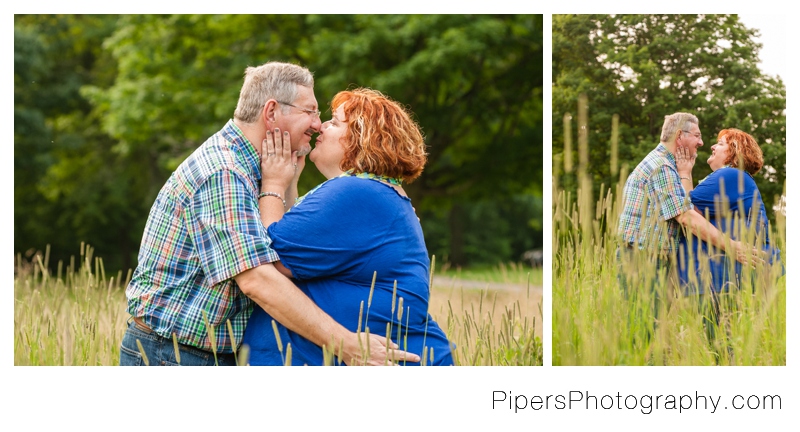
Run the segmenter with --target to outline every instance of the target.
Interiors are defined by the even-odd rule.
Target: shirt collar
[[[676,166],[676,161],[674,155],[661,143],[660,142],[656,148],[656,149],[659,153],[669,161],[671,165]]]
[[[240,164],[246,168],[247,172],[257,180],[261,180],[260,159],[254,147],[234,122],[233,120],[229,120],[222,130],[223,137],[228,141],[232,143],[232,148]]]

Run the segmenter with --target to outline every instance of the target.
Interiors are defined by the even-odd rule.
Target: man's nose
[[[322,123],[320,118],[319,117],[315,117],[313,121],[312,120],[311,128],[317,132],[320,132],[322,127]]]

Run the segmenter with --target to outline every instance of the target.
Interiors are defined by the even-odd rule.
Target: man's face
[[[690,150],[692,156],[697,156],[697,149],[703,145],[701,133],[698,125],[692,123],[690,131],[681,131],[676,145],[686,148]]]
[[[289,131],[291,139],[291,147],[293,151],[299,151],[303,154],[307,154],[311,150],[310,145],[312,135],[318,132],[321,126],[319,115],[315,113],[318,108],[317,102],[312,88],[303,86],[298,86],[298,94],[296,99],[290,102],[292,106],[286,105],[279,103],[279,108],[275,110],[275,127],[280,128],[281,132]]]

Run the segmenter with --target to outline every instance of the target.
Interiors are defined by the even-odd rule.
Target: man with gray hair
[[[121,344],[120,365],[234,365],[237,350],[253,307],[260,307],[285,326],[320,346],[327,346],[330,352],[337,352],[345,363],[385,364],[386,359],[419,361],[419,356],[397,350],[397,345],[372,334],[369,343],[340,325],[318,307],[272,264],[280,259],[271,248],[266,229],[260,221],[258,199],[280,199],[285,205],[297,196],[297,178],[302,170],[312,137],[321,128],[320,113],[313,90],[313,76],[307,69],[293,64],[270,62],[257,67],[248,67],[233,119],[189,156],[176,170],[161,189],[150,212],[139,252],[138,265],[126,290],[130,320]],[[290,140],[296,169],[295,177],[286,191],[259,194],[261,178],[261,144],[270,133],[278,140]],[[370,347],[370,352],[362,352],[364,346]]]
[[[628,177],[623,190],[623,204],[618,229],[622,249],[651,251],[655,253],[656,269],[665,268],[669,275],[671,267],[669,258],[675,250],[682,226],[700,238],[722,250],[727,249],[723,235],[699,213],[695,211],[685,192],[677,169],[675,155],[678,148],[689,150],[690,157],[696,157],[697,149],[703,145],[698,119],[693,114],[678,112],[665,117],[659,144],[637,166]],[[731,248],[740,262],[747,262],[747,248],[737,241],[730,241]]]

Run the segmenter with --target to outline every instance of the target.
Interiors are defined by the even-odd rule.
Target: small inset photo
[[[744,15],[554,15],[552,21],[553,58],[552,135],[553,150],[552,365],[786,365],[786,87],[781,78],[783,40],[770,39],[769,23]]]

